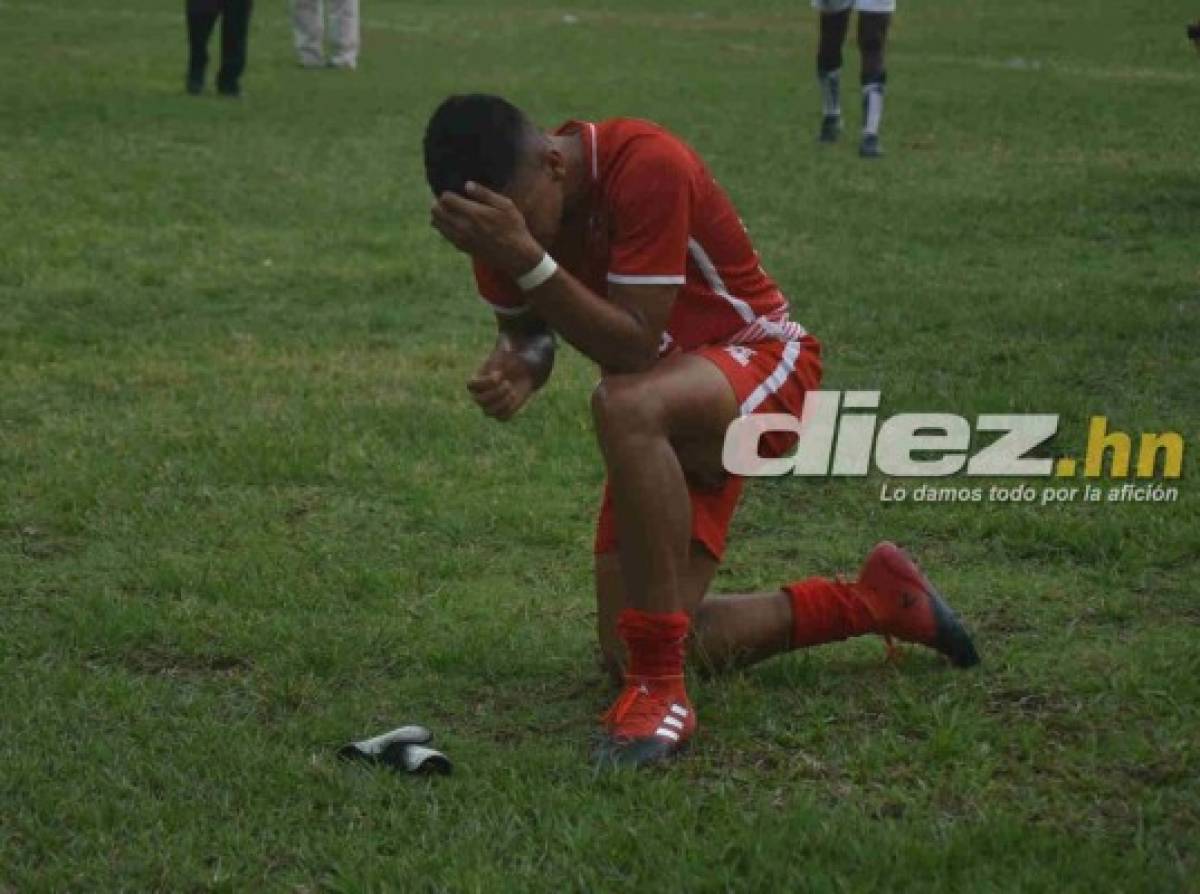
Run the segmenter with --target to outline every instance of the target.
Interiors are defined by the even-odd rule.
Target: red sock
[[[811,578],[782,587],[790,595],[793,617],[791,645],[793,649],[833,642],[874,631],[875,624],[865,602],[858,594],[853,584],[822,578]]]
[[[626,607],[618,616],[617,631],[627,648],[629,659],[626,680],[644,682],[667,679],[682,681],[684,672],[684,659],[689,620],[687,613],[652,613]]]

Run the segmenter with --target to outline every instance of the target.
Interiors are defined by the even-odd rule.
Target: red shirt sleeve
[[[696,162],[683,145],[664,134],[635,140],[614,176],[610,192],[612,229],[608,281],[620,284],[685,284]]]
[[[480,297],[498,314],[508,316],[522,314],[529,309],[519,288],[507,277],[483,263],[473,259],[473,269]]]

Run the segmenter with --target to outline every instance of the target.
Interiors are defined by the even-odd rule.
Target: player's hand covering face
[[[433,204],[431,210],[431,225],[458,249],[513,277],[524,274],[538,263],[544,252],[529,231],[524,217],[513,201],[478,184],[466,183],[466,196],[446,191]]]

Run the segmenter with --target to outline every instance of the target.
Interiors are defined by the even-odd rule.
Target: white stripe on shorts
[[[740,406],[740,415],[748,415],[754,412],[764,401],[778,390],[792,373],[794,369],[796,360],[802,348],[801,342],[791,341],[785,347],[779,364],[767,379],[760,384],[746,399]]]

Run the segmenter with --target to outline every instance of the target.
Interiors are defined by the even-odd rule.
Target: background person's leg
[[[845,8],[829,11],[822,9],[819,15],[819,32],[817,58],[817,77],[822,103],[822,121],[820,136],[822,142],[835,142],[841,130],[840,73],[842,65],[842,50],[847,34],[851,13],[850,4],[846,3]]]
[[[223,95],[236,96],[240,94],[240,79],[245,69],[247,57],[249,24],[252,11],[252,0],[225,0],[222,18],[222,58],[217,80],[218,88]]]
[[[356,68],[360,44],[359,0],[329,0],[330,36],[330,63],[333,67],[352,69]]]
[[[860,153],[865,157],[876,157],[880,155],[879,134],[882,119],[886,79],[885,52],[887,34],[892,14],[884,12],[860,12],[858,23],[858,41],[861,57],[861,77],[863,104],[863,126]]]
[[[308,68],[324,67],[323,43],[324,33],[323,11],[321,0],[292,0],[292,15],[293,43],[299,64]]]
[[[185,9],[189,48],[189,57],[186,84],[188,92],[198,95],[202,90],[208,58],[207,46],[219,13],[218,0],[186,0]]]

